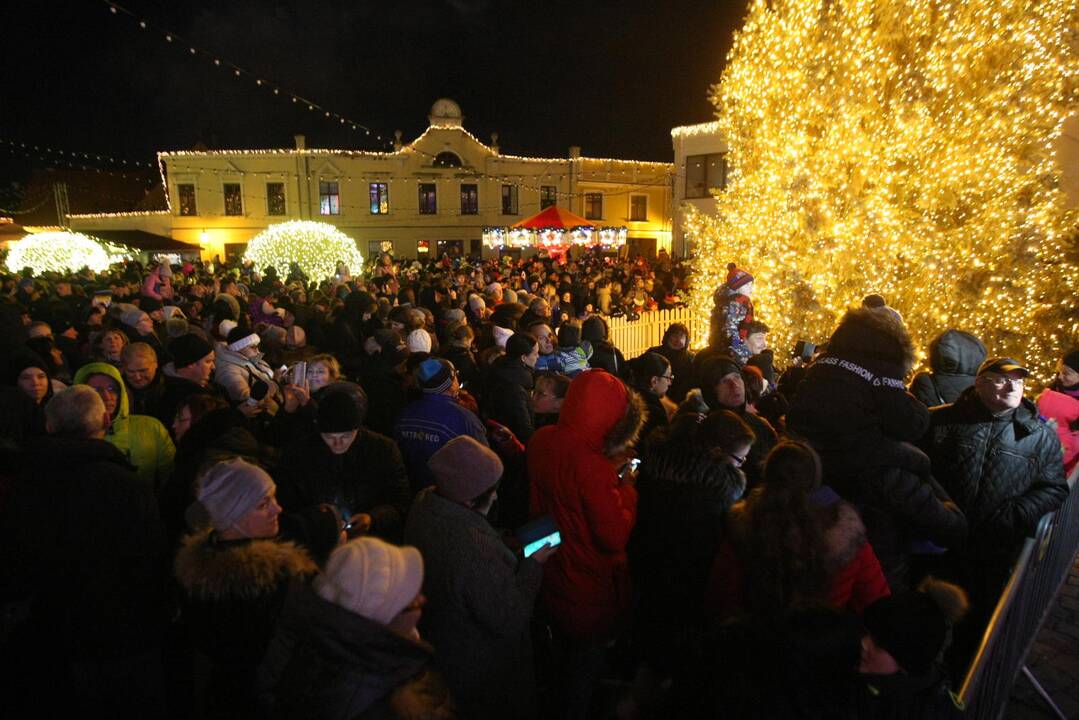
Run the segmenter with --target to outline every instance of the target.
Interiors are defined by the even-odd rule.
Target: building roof
[[[23,226],[61,226],[66,223],[58,215],[58,209],[54,197],[54,185],[61,184],[67,188],[68,215],[87,213],[145,211],[166,208],[160,174],[157,170],[132,170],[119,173],[74,169],[50,169],[35,169],[27,185],[27,190],[17,219]]]
[[[200,252],[199,246],[187,243],[165,236],[159,235],[141,230],[87,230],[86,233],[103,240],[127,246],[138,250],[155,252],[185,252],[196,253]]]

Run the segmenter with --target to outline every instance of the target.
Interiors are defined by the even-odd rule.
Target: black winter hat
[[[176,338],[169,343],[167,348],[173,359],[174,368],[178,369],[189,366],[213,352],[213,348],[205,340],[194,334],[189,333]]]
[[[12,385],[16,384],[19,376],[24,370],[30,367],[35,367],[40,369],[48,375],[51,375],[45,361],[38,353],[26,347],[22,347],[12,353],[7,362],[7,373],[6,371],[7,384]]]
[[[960,620],[969,608],[965,592],[957,586],[929,577],[919,587],[917,591],[901,593],[882,598],[866,609],[863,619],[864,625],[879,646],[888,651],[902,668],[912,675],[927,674],[947,646],[952,625]]]
[[[335,391],[324,395],[319,402],[317,418],[318,429],[322,433],[339,433],[350,432],[359,428],[361,424],[361,417],[359,409],[354,399],[344,392]]]
[[[1074,371],[1079,372],[1079,348],[1075,348],[1062,357],[1063,364]]]

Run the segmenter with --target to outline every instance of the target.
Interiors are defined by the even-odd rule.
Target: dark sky
[[[440,96],[452,97],[463,107],[466,127],[486,143],[492,130],[499,132],[504,153],[564,156],[569,145],[581,145],[585,155],[670,161],[670,127],[712,119],[707,88],[718,79],[734,31],[745,14],[746,0],[621,0],[617,1],[511,0],[278,0],[270,3],[247,0],[128,0],[120,3],[136,15],[112,14],[101,0],[39,0],[1,5],[0,22],[0,193],[30,167],[48,163],[11,154],[3,143],[13,141],[150,162],[156,150],[185,149],[200,141],[217,148],[289,147],[294,133],[306,133],[309,147],[375,148],[364,136],[271,92],[272,83],[311,99],[388,137],[401,128],[407,141],[423,130],[431,103]],[[250,77],[240,80],[205,57],[190,55],[184,42],[166,43],[165,30],[267,79],[267,87],[259,88]],[[150,29],[139,29],[137,17],[147,20]]]

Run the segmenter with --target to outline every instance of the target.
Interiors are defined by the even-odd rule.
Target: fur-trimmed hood
[[[209,530],[186,536],[175,562],[175,575],[180,584],[191,598],[212,601],[234,598],[251,599],[271,593],[277,589],[281,581],[292,577],[314,575],[319,569],[306,552],[291,542],[281,542],[270,539],[243,541],[222,541],[215,538]]]
[[[603,370],[593,369],[584,372],[577,376],[570,385],[560,413],[558,425],[572,432],[588,447],[610,455],[636,440],[646,415],[645,403],[638,393],[630,389],[619,379]]]
[[[841,500],[831,505],[814,508],[828,524],[824,529],[826,546],[828,550],[827,569],[829,575],[833,575],[851,562],[867,540],[866,529],[857,511],[850,503]],[[743,499],[733,505],[727,513],[726,524],[729,536],[736,547],[745,554],[748,544],[750,524],[750,514],[748,508],[748,499]]]
[[[899,373],[899,377],[905,377],[913,367],[915,355],[913,342],[901,319],[894,313],[882,308],[861,308],[848,310],[828,342],[827,355],[846,359],[871,361],[889,366]]]

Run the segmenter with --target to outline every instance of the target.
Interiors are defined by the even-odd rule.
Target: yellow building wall
[[[559,205],[584,216],[584,192],[604,193],[603,225],[627,226],[629,238],[655,238],[658,246],[670,250],[671,224],[671,164],[586,158],[535,158],[501,154],[451,121],[448,126],[430,126],[419,138],[393,152],[379,153],[326,149],[297,149],[160,153],[167,177],[171,212],[147,218],[83,215],[71,220],[77,229],[143,229],[201,246],[204,259],[225,255],[229,245],[245,243],[269,225],[297,218],[331,223],[356,240],[361,253],[367,258],[374,244],[390,241],[397,257],[416,257],[418,242],[428,240],[433,254],[438,240],[462,240],[465,254],[480,242],[484,226],[508,226],[540,211],[541,186],[555,186]],[[338,181],[341,213],[329,216],[320,214],[319,181]],[[389,193],[389,214],[371,214],[368,187],[375,182],[386,183]],[[268,215],[266,184],[284,183],[287,214]],[[195,184],[197,216],[179,216],[178,184]],[[419,186],[422,182],[436,184],[437,214],[419,213]],[[225,215],[225,186],[228,182],[241,185],[242,215]],[[478,213],[462,215],[460,185],[476,184],[478,193]],[[647,221],[630,221],[630,198],[634,193],[647,196]],[[517,213],[502,214],[502,185],[517,187]],[[434,167],[434,157],[449,150],[461,159],[462,167]]]

